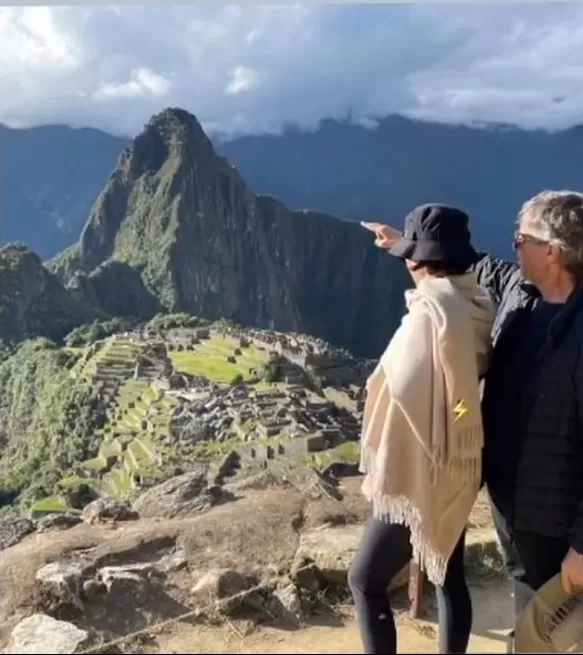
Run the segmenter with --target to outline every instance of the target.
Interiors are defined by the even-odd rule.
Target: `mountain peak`
[[[214,155],[214,149],[210,141],[196,117],[183,109],[177,108],[167,108],[150,118],[144,129],[134,140],[131,152],[134,171],[140,174],[150,171],[157,171],[172,156],[181,158],[186,157],[193,160],[205,160]]]
[[[9,267],[19,266],[27,260],[34,264],[41,265],[41,261],[38,255],[31,250],[27,245],[21,242],[11,242],[0,247],[0,261],[3,266],[11,266]]]
[[[146,129],[152,129],[193,130],[197,130],[204,136],[204,132],[196,116],[184,109],[176,107],[167,107],[151,117],[146,125]]]
[[[131,313],[145,315],[159,308],[171,312],[187,312],[213,320],[226,317],[239,323],[278,330],[310,333],[359,354],[379,351],[386,337],[376,325],[395,327],[399,316],[394,307],[401,304],[406,278],[399,265],[374,247],[368,234],[357,225],[319,212],[293,211],[272,197],[256,196],[234,168],[217,153],[195,117],[182,109],[167,109],[153,117],[120,162],[94,206],[78,245],[54,261],[52,267],[63,282],[70,282],[77,270],[89,276],[77,284],[78,291],[90,291],[88,302],[111,314],[129,311],[128,297],[140,300]],[[369,327],[362,322],[372,315],[376,318]]]

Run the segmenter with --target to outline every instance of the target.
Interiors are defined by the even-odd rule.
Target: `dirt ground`
[[[155,601],[149,609],[149,617],[131,607],[106,607],[108,619],[117,618],[124,626],[108,625],[108,629],[120,636],[187,613],[190,608],[191,589],[196,572],[222,566],[246,573],[262,572],[271,575],[287,569],[294,557],[302,533],[321,525],[359,525],[367,518],[369,509],[360,492],[360,478],[343,480],[341,502],[326,497],[313,500],[295,488],[275,488],[254,492],[200,516],[183,519],[143,519],[135,522],[90,525],[82,524],[62,532],[29,535],[19,544],[3,551],[0,560],[0,649],[17,621],[37,610],[34,601],[35,572],[48,562],[72,562],[90,573],[103,566],[154,561],[178,548],[185,554],[186,566],[169,577],[165,592],[167,597]],[[362,653],[352,607],[346,606],[332,616],[323,616],[294,631],[266,626],[227,623],[221,626],[179,622],[161,632],[153,630],[152,638],[132,643],[128,652],[143,653]],[[507,622],[511,614],[511,600],[508,591],[490,567],[488,577],[472,576],[475,623],[470,652],[505,652],[505,644],[499,633],[510,628]],[[424,600],[425,619],[412,622],[405,611],[399,613],[399,653],[438,652],[437,636],[432,596]],[[468,543],[491,541],[492,526],[487,499],[481,496],[472,512]],[[105,619],[88,615],[83,617],[86,627],[99,628]],[[483,563],[490,555],[477,549],[477,559]]]
[[[248,634],[240,626],[233,624],[220,627],[178,626],[173,630],[157,638],[157,649],[151,652],[175,654],[196,653],[269,653],[276,654],[309,653],[363,653],[358,630],[351,611],[348,607],[345,617],[325,616],[305,627],[292,631],[270,628],[258,628]],[[508,587],[500,581],[490,581],[481,585],[473,584],[472,591],[474,622],[468,653],[506,653],[506,633],[511,627],[512,603]],[[430,600],[426,618],[414,621],[410,619],[406,612],[397,610],[398,638],[398,653],[439,653],[438,632],[434,608]]]

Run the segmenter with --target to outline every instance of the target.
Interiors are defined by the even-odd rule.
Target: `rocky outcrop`
[[[101,298],[102,306],[115,311],[123,310],[124,288],[139,288],[140,308],[152,295],[169,312],[187,311],[211,319],[225,318],[248,325],[315,334],[359,354],[378,354],[397,325],[403,305],[403,289],[410,283],[401,265],[376,249],[369,234],[357,224],[319,212],[291,211],[273,197],[255,195],[228,161],[218,156],[195,117],[180,109],[168,109],[155,116],[120,158],[118,166],[95,203],[78,244],[55,258],[49,266],[67,283],[79,272],[92,276],[100,268],[114,261],[129,265],[116,267],[116,276],[98,273],[99,284],[90,281],[92,301]],[[139,273],[144,286],[136,285],[135,272]]]
[[[37,591],[43,604],[61,608],[82,609],[81,590],[81,570],[75,566],[57,562],[53,562],[43,567],[36,573]]]
[[[14,629],[11,634],[9,643],[3,652],[9,655],[45,653],[62,654],[73,654],[79,651],[88,637],[87,631],[78,628],[70,622],[57,620],[45,614],[37,613],[22,620]]]
[[[150,317],[162,311],[163,307],[156,297],[146,286],[139,272],[126,263],[115,261],[107,261],[89,274],[78,271],[69,282],[68,287],[72,294],[81,301],[90,303],[93,307],[98,307],[111,316],[127,316],[145,318]],[[112,294],[112,288],[117,291]]]
[[[82,513],[82,517],[85,522],[90,523],[101,521],[123,521],[136,520],[140,515],[125,503],[116,499],[104,497],[105,498],[99,498],[85,506]]]
[[[229,617],[229,622],[264,620],[278,624],[296,625],[316,610],[347,597],[347,573],[362,537],[363,526],[371,507],[361,502],[360,481],[348,478],[342,484],[342,501],[323,495],[306,494],[299,483],[272,486],[262,491],[252,490],[239,494],[238,500],[199,514],[171,519],[140,519],[116,526],[108,523],[80,524],[69,530],[40,534],[3,552],[0,558],[0,583],[3,592],[0,602],[0,649],[4,648],[10,631],[26,616],[41,613],[60,620],[72,621],[78,629],[91,636],[91,648],[179,617],[195,616],[201,621]],[[485,497],[479,496],[468,529],[466,562],[469,582],[479,574],[491,578],[501,567],[500,554]],[[75,652],[75,645],[67,646],[71,650],[59,650],[48,627],[58,625],[50,621],[29,619],[14,633],[9,652]],[[36,651],[37,643],[31,639],[37,620],[43,629],[43,647]],[[406,570],[392,582],[391,588],[407,586]],[[123,650],[138,652],[140,645],[127,638]],[[31,650],[21,650],[24,637],[31,640]],[[69,622],[61,628],[76,634]]]
[[[75,326],[98,318],[101,314],[73,296],[54,275],[45,269],[39,257],[25,246],[20,244],[10,244],[0,248],[0,340],[9,341],[20,341],[28,337],[43,336],[53,339],[60,339]]]
[[[208,484],[206,468],[202,467],[198,470],[192,471],[170,479],[147,490],[134,503],[133,508],[144,518],[170,518],[190,516],[204,512],[215,506],[232,498],[231,494],[219,486]]]
[[[220,609],[224,613],[231,613],[243,606],[248,598],[246,592],[251,586],[245,576],[236,571],[229,569],[213,569],[202,575],[192,588],[192,592],[196,606],[205,611]]]
[[[38,519],[36,523],[37,527],[37,532],[40,533],[51,531],[65,530],[73,527],[79,524],[83,520],[78,515],[66,514],[58,514],[49,514]]]
[[[27,519],[9,519],[7,520],[0,521],[0,551],[11,546],[12,546],[20,541],[26,536],[35,530],[35,526],[33,522]]]

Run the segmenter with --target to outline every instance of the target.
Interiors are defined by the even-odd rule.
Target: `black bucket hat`
[[[478,256],[471,243],[471,236],[468,225],[469,217],[465,212],[449,205],[432,203],[418,206],[409,213],[405,220],[405,227],[403,235],[387,252],[399,258],[419,262],[428,262],[467,263],[468,266],[477,261]]]

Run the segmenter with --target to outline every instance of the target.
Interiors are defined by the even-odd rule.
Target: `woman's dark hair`
[[[472,261],[465,261],[458,260],[454,261],[441,261],[437,262],[433,261],[416,261],[411,270],[417,270],[423,268],[427,268],[432,275],[441,276],[451,276],[462,275],[468,272],[474,262]]]

